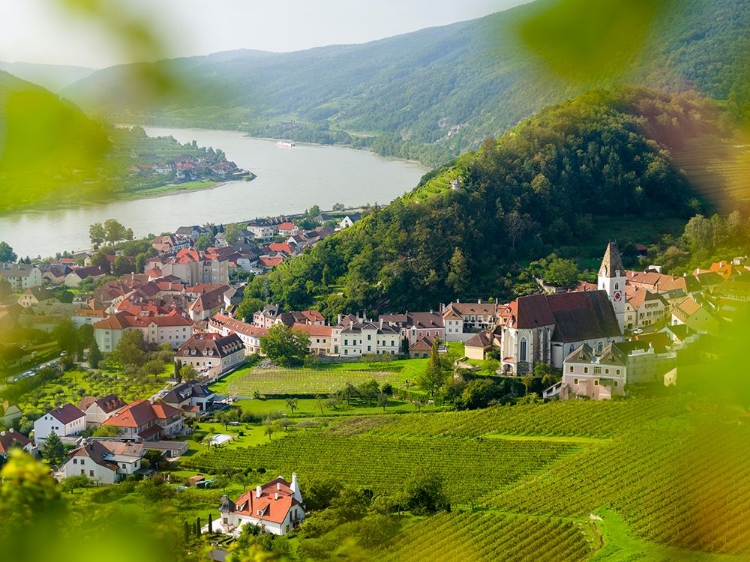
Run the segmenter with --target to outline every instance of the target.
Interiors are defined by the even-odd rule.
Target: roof
[[[94,329],[117,330],[124,330],[128,328],[146,328],[153,323],[159,327],[177,327],[181,326],[188,327],[193,325],[192,321],[184,317],[178,311],[174,310],[168,314],[143,317],[138,316],[128,311],[119,312],[93,324]]]
[[[0,265],[0,276],[15,277],[28,277],[36,267],[36,266],[29,264],[13,264],[4,263]]]
[[[451,309],[459,314],[463,316],[469,315],[496,316],[498,306],[494,303],[483,302],[471,302],[467,303],[455,302],[448,305],[447,309]]]
[[[179,404],[184,401],[191,398],[207,398],[214,395],[204,384],[199,383],[195,380],[191,380],[177,385],[170,390],[163,398],[163,402],[170,404]]]
[[[237,334],[232,333],[226,336],[214,333],[207,334],[196,334],[179,347],[176,353],[176,357],[203,356],[210,356],[225,357],[244,349],[244,344]]]
[[[668,307],[668,302],[660,294],[652,292],[644,288],[636,288],[628,297],[628,301],[634,309],[639,310],[645,303],[654,301],[661,302],[666,307]]]
[[[246,336],[258,338],[267,334],[267,329],[243,322],[237,320],[225,315],[217,313],[211,318],[210,323],[215,326],[225,327],[232,331]]]
[[[69,403],[67,403],[61,407],[52,410],[48,413],[64,424],[68,424],[82,417],[85,417],[85,414],[75,406]]]
[[[432,351],[433,339],[429,336],[425,336],[420,338],[413,344],[409,348],[409,352],[423,352]]]
[[[146,400],[138,400],[129,404],[109,418],[102,424],[135,429],[142,427],[152,421],[159,419],[167,419],[179,414],[179,410],[167,404],[159,403],[152,404]]]
[[[529,329],[551,326],[556,327],[553,337],[556,341],[573,342],[602,337],[621,336],[620,327],[606,291],[593,291],[563,293],[551,295],[532,295],[519,298],[511,304],[512,314],[515,318],[514,328]]]
[[[0,431],[0,453],[6,453],[14,442],[21,446],[24,447],[30,444],[30,440],[24,435],[12,429],[5,431]]]
[[[295,224],[291,222],[284,222],[278,225],[278,230],[286,230],[290,231],[294,229],[295,228]]]
[[[610,278],[617,277],[626,275],[619,250],[615,242],[609,242],[599,270],[599,276]]]
[[[605,346],[600,354],[595,353],[593,348],[587,344],[582,344],[572,351],[565,359],[565,363],[591,363],[605,365],[626,366],[626,360],[624,355],[621,350],[615,347],[612,343]]]
[[[69,459],[73,459],[75,457],[87,457],[94,461],[97,464],[112,471],[116,471],[119,465],[107,459],[111,454],[107,447],[100,442],[95,440],[85,440],[83,444],[69,453]]]
[[[56,299],[55,294],[47,289],[42,287],[32,287],[25,290],[23,295],[31,295],[35,297],[40,302],[45,300]]]
[[[290,483],[280,477],[260,487],[261,494],[259,498],[256,489],[243,493],[234,504],[234,511],[239,514],[274,523],[281,524],[285,519],[291,507],[302,504],[295,499]],[[222,506],[229,507],[228,502],[223,502]]]
[[[481,331],[473,336],[465,342],[465,347],[469,347],[484,348],[491,346],[493,341],[494,337],[491,332]]]
[[[309,324],[294,323],[292,326],[292,329],[301,331],[306,333],[312,337],[331,337],[332,333],[332,326],[325,326]]]

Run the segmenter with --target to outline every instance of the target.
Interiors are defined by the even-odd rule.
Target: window
[[[74,458],[73,460],[73,464],[78,464],[77,461],[78,460]]]
[[[618,387],[619,385],[619,381],[614,381],[614,387]]]
[[[601,341],[599,341],[597,346],[597,350],[600,354],[602,352],[603,346],[603,342]]]
[[[605,374],[609,374],[609,369],[605,369]]]
[[[589,369],[587,368],[589,367],[584,367],[584,374],[588,374]]]
[[[619,290],[619,283],[615,283],[614,289],[617,290]]]
[[[599,385],[599,380],[597,379],[594,380],[594,385],[597,386]]]
[[[94,470],[90,470],[89,472],[89,476],[92,477],[94,477]]]
[[[569,372],[572,372],[570,373],[574,372],[574,368],[571,364],[571,366],[569,366]]]
[[[601,367],[594,367],[594,374],[599,375],[601,374]]]
[[[617,369],[616,372],[617,375],[620,375],[621,372],[620,369]]]
[[[577,384],[579,383],[579,379],[577,378],[574,379],[574,384],[578,385]]]
[[[519,358],[522,362],[527,360],[527,342],[525,338],[522,338],[520,342],[519,354]]]

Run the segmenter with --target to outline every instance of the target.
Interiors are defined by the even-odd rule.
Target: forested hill
[[[360,222],[317,245],[312,250],[253,281],[246,296],[279,302],[293,310],[316,304],[328,316],[352,310],[385,311],[429,309],[458,298],[494,297],[507,298],[513,293],[513,264],[559,251],[570,256],[599,232],[607,240],[610,219],[627,219],[628,231],[638,232],[644,224],[654,224],[657,232],[664,218],[688,218],[699,204],[681,175],[670,165],[669,146],[693,135],[714,130],[714,112],[706,101],[631,87],[619,87],[611,91],[596,90],[546,110],[493,141],[487,141],[479,151],[462,156],[450,165],[428,175],[416,190],[384,208],[374,210]],[[594,249],[601,256],[603,245]]]
[[[465,151],[478,148],[485,137],[497,135],[542,108],[574,96],[597,85],[609,88],[614,82],[639,84],[674,91],[695,90],[716,100],[747,99],[746,58],[750,34],[750,3],[743,0],[683,0],[666,3],[643,39],[643,50],[607,76],[565,83],[544,72],[534,54],[519,41],[519,23],[555,3],[541,0],[476,20],[421,31],[360,45],[335,46],[290,53],[239,51],[159,62],[154,65],[131,65],[101,70],[63,91],[85,109],[104,112],[109,120],[247,130],[255,135],[325,143],[342,142],[369,147],[382,154],[415,158],[430,165],[443,163]],[[177,88],[158,101],[147,103],[145,93],[136,88],[132,75],[175,75],[180,81]],[[568,38],[587,31],[571,28]]]

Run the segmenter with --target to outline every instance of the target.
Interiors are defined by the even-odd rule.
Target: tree
[[[145,375],[153,375],[156,380],[158,380],[158,376],[164,372],[165,365],[161,360],[157,359],[152,359],[143,364],[142,370]]]
[[[226,226],[224,235],[224,239],[228,245],[232,245],[236,244],[239,240],[239,236],[241,231],[239,227],[236,223],[231,223]]]
[[[261,349],[268,357],[272,361],[282,366],[289,367],[302,365],[308,353],[309,345],[309,336],[304,332],[298,330],[294,330],[282,324],[276,324],[269,329],[266,335],[260,338],[261,344]]]
[[[377,381],[372,379],[361,384],[358,389],[358,393],[362,399],[366,400],[371,403],[381,394],[379,385]]]
[[[291,411],[293,415],[295,409],[297,409],[298,405],[298,399],[294,397],[289,397],[291,398],[287,398],[286,403],[287,406]]]
[[[104,227],[101,223],[95,223],[89,226],[89,234],[92,245],[97,246],[102,244],[106,238],[107,234]]]
[[[198,250],[204,251],[212,245],[212,238],[206,234],[202,234],[196,239],[195,246]]]
[[[42,448],[42,456],[50,462],[54,466],[60,465],[63,461],[66,455],[65,446],[59,436],[53,431],[44,439],[44,444]]]
[[[561,287],[569,287],[575,285],[578,281],[578,268],[575,262],[571,260],[567,260],[559,258],[554,258],[543,273],[545,282],[551,285]]]
[[[496,375],[497,370],[500,368],[501,364],[497,359],[492,358],[488,358],[485,362],[485,368],[488,375],[492,376]]]
[[[468,265],[463,253],[459,247],[456,247],[450,260],[449,272],[445,283],[456,293],[461,293],[466,287],[469,277]]]
[[[198,374],[193,365],[191,364],[184,364],[180,369],[180,374],[182,381],[188,381],[193,380],[197,378]]]
[[[378,406],[382,408],[384,413],[385,413],[387,405],[388,405],[388,396],[385,392],[381,392],[378,396]]]
[[[94,340],[94,330],[92,324],[84,324],[79,327],[78,332],[78,338],[83,348],[89,348]]]
[[[346,208],[344,204],[342,203],[336,203],[332,206],[332,210],[338,212],[342,211]]]
[[[0,241],[0,263],[13,263],[17,260],[17,256],[10,245],[3,241]]]
[[[420,389],[429,392],[430,396],[434,396],[435,392],[439,390],[444,383],[445,379],[443,372],[438,350],[438,341],[436,338],[433,342],[430,357],[425,372],[417,378],[417,384]]]
[[[445,485],[443,477],[424,468],[418,471],[415,475],[406,482],[402,495],[402,499],[404,507],[416,515],[425,515],[440,510],[450,511],[450,504],[445,489]]]
[[[127,237],[127,230],[120,222],[115,219],[107,219],[104,223],[105,240],[111,245],[112,245],[121,240],[125,240]]]
[[[113,353],[117,361],[124,367],[129,367],[133,368],[142,366],[146,360],[146,344],[143,338],[143,333],[139,330],[125,330],[123,333],[119,342]]]
[[[98,368],[100,363],[102,359],[102,354],[97,343],[95,339],[91,342],[87,359],[90,367],[95,369]]]
[[[228,426],[230,423],[234,423],[238,421],[240,416],[239,411],[235,408],[230,408],[219,413],[216,417],[218,422],[224,425],[226,431],[228,431]]]
[[[135,272],[135,266],[133,262],[128,257],[120,255],[115,258],[112,264],[111,270],[113,275],[118,276],[122,276],[126,274]]]
[[[71,320],[64,320],[55,327],[52,332],[53,337],[61,349],[71,355],[76,354],[78,347],[78,330]]]

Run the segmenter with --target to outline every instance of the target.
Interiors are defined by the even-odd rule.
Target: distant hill
[[[0,61],[0,69],[29,82],[39,85],[53,92],[57,92],[78,81],[85,78],[95,72],[96,69],[87,68],[75,66],[59,65],[37,64],[20,62],[12,63]]]
[[[516,265],[554,252],[565,257],[599,257],[618,224],[625,226],[626,237],[617,240],[624,247],[660,240],[672,218],[681,225],[703,205],[682,174],[672,164],[669,151],[687,138],[716,133],[717,118],[711,103],[689,96],[671,95],[634,87],[618,87],[611,91],[595,90],[542,111],[495,140],[487,140],[479,151],[463,155],[450,164],[425,176],[417,189],[383,208],[373,210],[362,221],[317,245],[309,252],[278,267],[268,275],[254,280],[245,294],[296,309],[317,303],[327,316],[351,310],[403,311],[434,308],[438,302],[491,296],[507,299],[515,290]]]
[[[627,64],[622,74],[588,83],[567,83],[546,74],[533,54],[521,45],[517,32],[520,22],[550,5],[548,0],[539,1],[472,21],[420,31],[360,45],[333,46],[292,53],[239,51],[165,61],[149,65],[127,65],[101,70],[65,89],[63,93],[86,109],[101,112],[113,120],[168,125],[242,129],[254,135],[324,143],[340,142],[370,148],[384,155],[416,158],[430,165],[443,163],[469,149],[476,149],[486,137],[497,135],[545,106],[567,99],[595,86],[608,87],[615,83],[633,83],[674,91],[693,90],[722,101],[747,94],[746,54],[750,48],[750,3],[740,0],[684,0],[673,3],[645,37],[646,49]],[[133,86],[132,76],[144,72],[176,76],[181,80],[178,88],[157,100]]]

